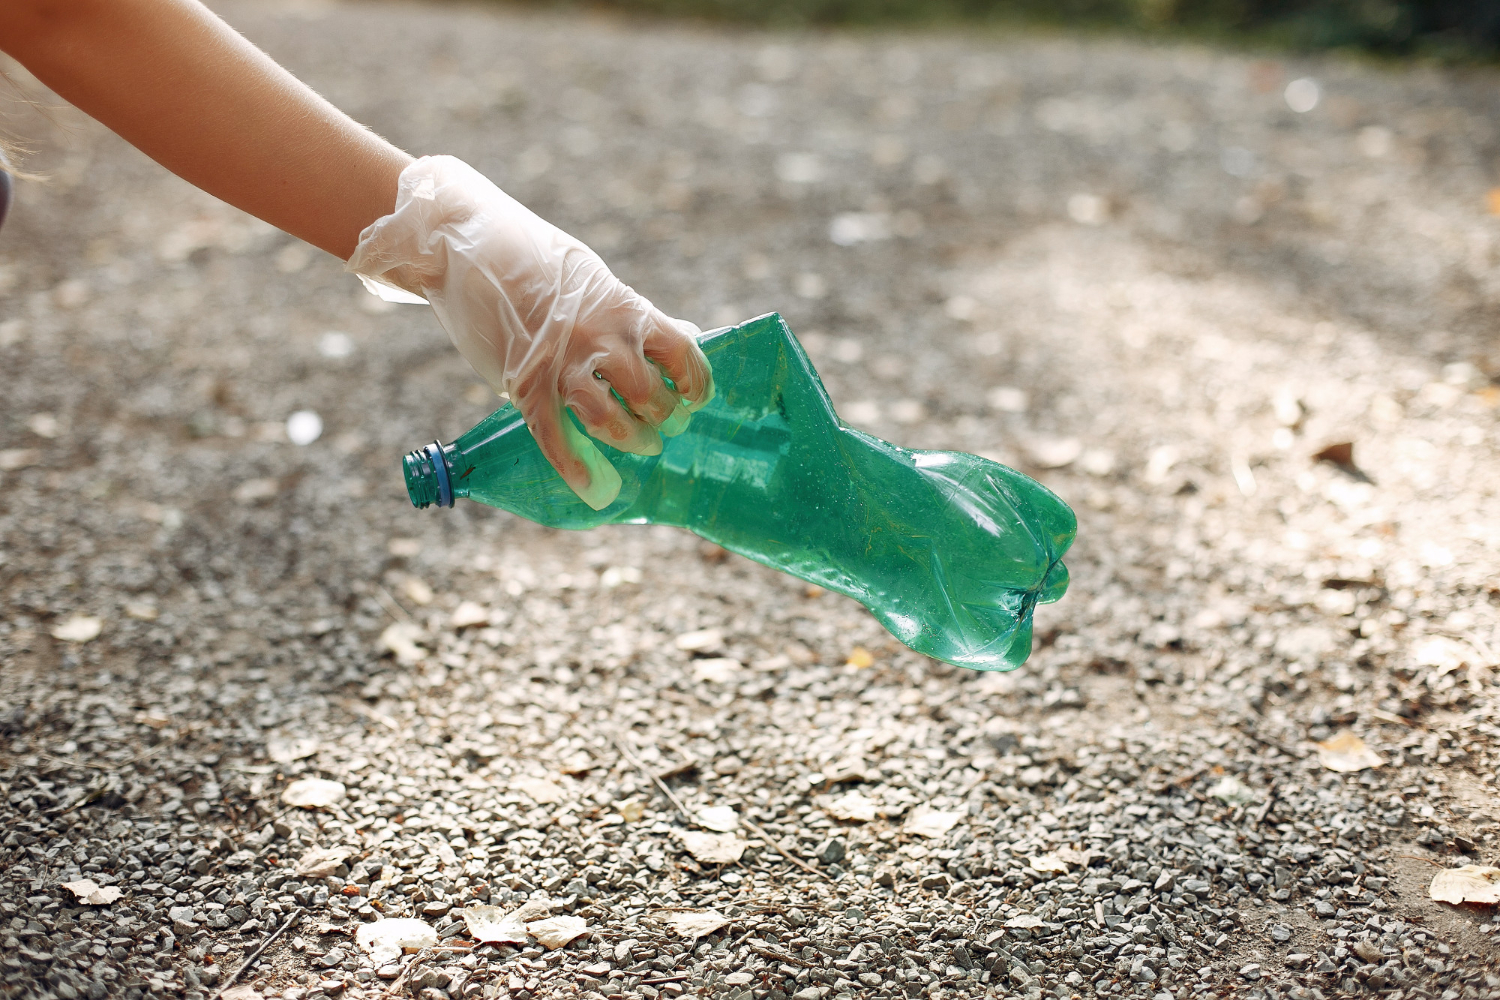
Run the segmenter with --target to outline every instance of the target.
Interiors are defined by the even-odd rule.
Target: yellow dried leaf
[[[1472,903],[1493,905],[1500,902],[1500,868],[1474,865],[1440,871],[1434,877],[1429,889],[1429,896],[1434,900],[1455,904]]]
[[[934,810],[927,806],[920,806],[910,814],[903,828],[904,832],[931,838],[943,837],[963,818],[963,814],[956,812]]]
[[[421,606],[425,606],[431,604],[435,596],[430,586],[424,581],[416,577],[409,577],[401,584],[404,595],[413,602]]]
[[[524,923],[496,906],[471,905],[461,912],[470,935],[477,943],[525,943],[527,939],[527,930]]]
[[[412,622],[395,622],[388,626],[379,637],[379,644],[383,650],[391,652],[400,664],[407,665],[414,665],[421,662],[427,655],[418,643],[427,641],[425,633],[421,627]]]
[[[512,788],[526,795],[538,804],[543,805],[561,802],[564,798],[564,792],[562,788],[553,782],[544,778],[530,777],[524,777],[512,782]]]
[[[340,846],[329,848],[316,848],[306,853],[296,863],[294,871],[297,876],[307,878],[324,878],[334,875],[337,870],[349,857],[355,853],[354,849],[346,846]]]
[[[723,833],[729,833],[739,828],[739,820],[738,815],[732,807],[725,806],[706,807],[698,811],[695,819],[698,824],[708,830]]]
[[[683,911],[671,913],[661,919],[679,935],[694,940],[715,932],[730,924],[732,920],[713,908],[699,911]]]
[[[738,862],[748,843],[733,834],[702,833],[695,831],[685,831],[680,835],[684,847],[697,861],[707,864],[728,864]]]
[[[439,940],[434,928],[424,921],[413,918],[392,918],[361,925],[356,932],[355,938],[357,946],[369,955],[376,966],[395,961],[408,949],[414,950],[433,947]]]
[[[860,669],[869,668],[874,662],[874,657],[869,651],[862,647],[856,646],[850,652],[846,661],[848,665]]]
[[[1317,743],[1319,759],[1324,767],[1337,772],[1350,773],[1380,766],[1385,762],[1375,751],[1371,750],[1361,738],[1347,730],[1343,730],[1327,741]]]
[[[526,931],[548,950],[554,950],[563,947],[573,940],[587,932],[587,922],[584,918],[573,916],[560,916],[528,923]]]
[[[91,879],[83,879],[62,884],[62,887],[74,893],[80,903],[90,905],[106,905],[114,902],[121,897],[122,892],[118,887],[112,886],[101,887]]]
[[[282,794],[282,802],[289,806],[314,809],[331,806],[343,800],[347,794],[345,785],[337,781],[315,778],[308,778],[295,781],[287,785]]]
[[[727,657],[714,657],[693,661],[695,682],[726,684],[735,681],[743,666],[738,660]]]
[[[865,822],[873,821],[877,815],[878,803],[856,791],[852,791],[828,801],[823,808],[836,819],[846,821]]]
[[[488,624],[490,616],[488,609],[474,601],[462,601],[451,615],[449,620],[450,628],[459,629]]]

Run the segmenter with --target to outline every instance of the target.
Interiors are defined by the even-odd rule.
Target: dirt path
[[[1492,913],[1426,899],[1438,866],[1496,863],[1500,541],[1496,470],[1500,220],[1487,213],[1500,87],[1495,75],[1262,61],[1205,50],[1047,38],[735,35],[473,7],[226,5],[231,20],[342,106],[410,150],[462,155],[545,216],[588,240],[641,292],[706,327],[780,309],[804,340],[848,422],[909,446],[981,451],[1039,476],[1079,511],[1071,593],[1038,615],[1038,650],[1022,672],[979,676],[923,660],[894,643],[861,608],[666,529],[555,533],[481,507],[412,511],[397,473],[402,451],[465,430],[493,405],[424,311],[380,308],[333,262],[193,192],[91,125],[34,126],[47,184],[26,182],[0,244],[0,653],[1,989],[6,997],[210,996],[263,940],[296,918],[243,980],[244,996],[787,997],[875,996],[1500,996]],[[582,932],[557,951],[531,939],[473,948],[460,907],[487,903]],[[412,957],[364,955],[352,931],[382,916],[418,916],[448,944]],[[1315,745],[1349,730],[1382,762],[1347,774],[1326,768]],[[292,781],[337,780],[340,798],[318,811],[283,803]],[[323,433],[305,448],[285,440],[288,415],[316,411]],[[61,885],[84,877],[120,897],[83,906]],[[1287,84],[1316,81],[1316,107],[1292,111]],[[719,915],[686,934],[671,921],[704,909]],[[310,851],[346,848],[315,871]]]

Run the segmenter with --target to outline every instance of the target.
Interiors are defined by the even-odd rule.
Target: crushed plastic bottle
[[[403,469],[414,506],[449,505],[464,497],[558,528],[583,529],[611,523],[649,523],[682,527],[739,554],[862,602],[893,635],[915,651],[955,665],[984,670],[1013,670],[1030,655],[1033,606],[1061,598],[1069,580],[1062,558],[1076,535],[1076,517],[1054,493],[1019,472],[972,454],[906,450],[842,424],[803,349],[778,313],[704,335],[701,344],[713,367],[718,394],[658,456],[638,456],[600,446],[623,478],[616,502],[597,512],[578,499],[541,455],[517,410],[507,404],[447,446],[436,442],[406,455]]]

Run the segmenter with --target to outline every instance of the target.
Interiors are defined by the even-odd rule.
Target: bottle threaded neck
[[[403,461],[403,470],[409,497],[415,507],[423,509],[433,504],[443,507],[451,507],[455,504],[449,467],[443,446],[439,440],[405,454]]]

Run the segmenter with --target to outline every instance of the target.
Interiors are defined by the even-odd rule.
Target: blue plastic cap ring
[[[438,439],[424,448],[433,464],[438,486],[438,497],[436,502],[439,507],[452,508],[454,504],[454,497],[449,474],[449,470],[444,453],[443,446]]]

